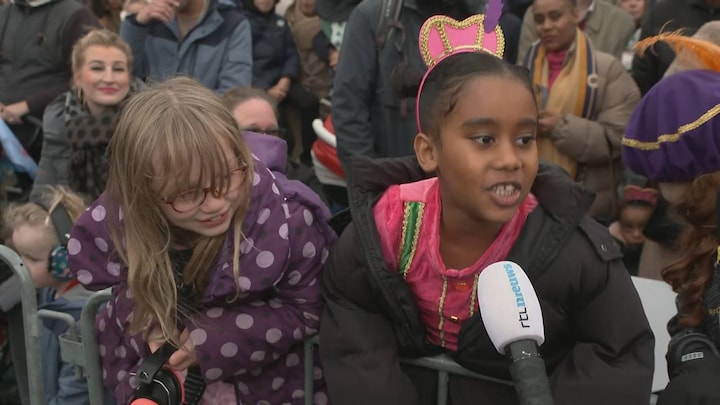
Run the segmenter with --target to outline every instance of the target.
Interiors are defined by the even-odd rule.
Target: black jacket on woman
[[[530,215],[507,259],[516,262],[525,270],[537,293],[543,313],[546,340],[540,349],[545,361],[556,404],[638,405],[649,403],[654,365],[654,338],[635,288],[621,261],[621,252],[606,229],[587,216],[594,195],[569,180],[559,169],[542,165],[532,190],[540,204]],[[383,191],[391,185],[417,181],[424,177],[413,157],[382,161],[356,160],[350,173],[350,217],[336,217],[336,223],[349,222],[331,253],[323,273],[326,303],[320,330],[320,351],[331,402],[345,405],[410,405],[435,403],[435,374],[399,366],[399,357],[415,357],[438,353],[441,349],[426,344],[425,333],[413,296],[401,276],[386,267],[372,208]],[[460,365],[486,376],[509,380],[508,361],[495,350],[483,325],[481,314],[477,313],[463,325],[458,338],[458,352],[448,352]],[[484,403],[496,405],[518,404],[514,388],[510,385],[450,376],[450,404],[460,405]]]

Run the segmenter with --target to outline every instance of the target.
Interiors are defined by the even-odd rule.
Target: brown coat
[[[297,5],[297,2],[293,2],[286,11],[285,18],[290,28],[300,56],[301,65],[300,84],[313,92],[319,98],[327,97],[331,86],[331,69],[327,64],[318,57],[313,48],[313,39],[321,31],[321,22],[318,16],[309,17],[303,14]]]
[[[620,60],[629,40],[636,30],[634,19],[629,13],[607,1],[596,0],[594,9],[587,19],[583,30],[597,50],[611,54]],[[523,60],[528,49],[539,37],[534,25],[531,5],[524,15],[518,51],[518,60]]]
[[[552,137],[556,146],[562,152],[581,164],[578,174],[578,181],[587,188],[596,192],[597,196],[590,212],[593,217],[610,219],[615,216],[615,202],[617,194],[617,180],[622,175],[621,150],[621,140],[632,112],[640,99],[640,93],[633,79],[616,58],[603,52],[595,51],[598,71],[597,115],[595,120],[590,120],[566,113],[553,130]]]

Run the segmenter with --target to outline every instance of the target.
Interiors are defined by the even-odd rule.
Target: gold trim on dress
[[[439,318],[438,328],[441,347],[445,347],[446,345],[445,336],[445,332],[443,328],[444,324],[444,316],[443,311],[445,299],[446,298],[448,282],[447,277],[443,275],[442,278],[442,289],[439,301],[438,312]]]

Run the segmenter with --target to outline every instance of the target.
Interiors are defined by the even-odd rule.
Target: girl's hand
[[[181,348],[171,355],[167,363],[169,367],[177,371],[183,371],[196,364],[197,360],[196,354],[194,350],[194,345],[189,336],[188,330],[186,328],[180,336],[180,341],[182,344]]]
[[[167,362],[167,366],[177,371],[182,371],[196,364],[197,360],[193,342],[189,337],[189,333],[187,329],[180,335],[181,348],[179,349],[171,355]],[[148,340],[148,345],[151,353],[153,353],[163,346],[165,342],[159,327],[156,327],[150,334]]]
[[[159,326],[155,326],[148,336],[148,341],[147,343],[151,354],[155,352],[162,347],[165,343],[161,330]]]

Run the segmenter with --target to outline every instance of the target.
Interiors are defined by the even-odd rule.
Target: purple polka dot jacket
[[[240,298],[228,303],[237,293],[232,267],[232,232],[228,233],[224,247],[210,270],[209,283],[202,297],[200,311],[195,313],[192,320],[181,319],[195,346],[198,364],[209,388],[216,381],[234,385],[236,403],[249,405],[304,404],[302,341],[317,332],[322,305],[320,270],[336,237],[327,223],[329,212],[316,195],[301,183],[288,180],[284,174],[286,145],[277,138],[247,132],[245,136],[253,153],[254,165],[250,206],[242,228],[247,239],[241,244]],[[105,221],[113,216],[122,218],[121,211],[104,192],[84,213],[73,228],[68,248],[71,269],[86,289],[99,290],[111,287],[114,298],[98,312],[96,325],[105,385],[113,391],[119,404],[127,403],[135,387],[134,374],[142,360],[150,353],[141,335],[129,335],[129,324],[133,309],[133,293],[128,287],[126,266],[117,261]],[[320,405],[327,404],[321,368],[315,360],[313,403]]]

